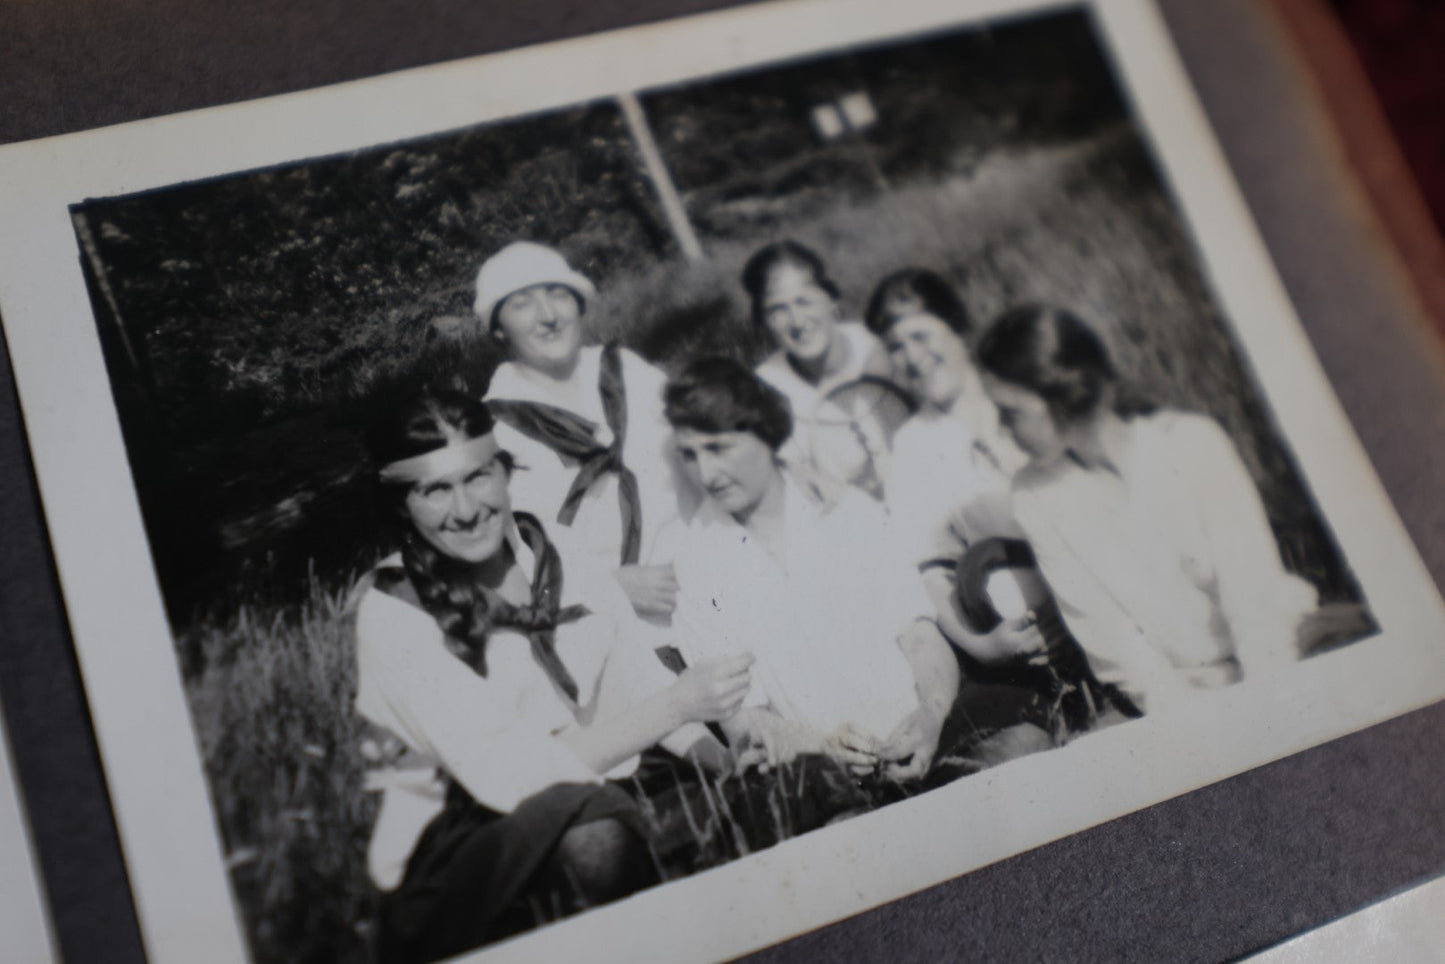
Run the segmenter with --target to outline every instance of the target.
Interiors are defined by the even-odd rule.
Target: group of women
[[[695,359],[671,378],[624,347],[588,344],[585,317],[600,293],[554,249],[522,241],[493,254],[478,271],[475,306],[479,324],[507,353],[484,399],[429,388],[378,421],[370,444],[400,547],[369,576],[357,604],[358,711],[389,738],[369,780],[384,793],[368,856],[379,889],[383,957],[431,961],[656,882],[659,814],[685,805],[687,773],[714,774],[706,792],[747,799],[780,775],[829,787],[791,830],[806,830],[995,760],[1055,744],[1073,732],[1167,706],[1195,690],[1270,671],[1296,657],[1295,627],[1315,603],[1309,584],[1285,572],[1257,491],[1231,441],[1210,418],[1132,404],[1098,333],[1066,310],[1026,305],[1009,311],[977,333],[954,287],[930,270],[900,271],[879,283],[862,320],[848,319],[821,258],[789,240],[760,249],[742,272],[753,315],[778,348],[753,370],[733,359]],[[650,800],[638,770],[673,759],[668,793]]]

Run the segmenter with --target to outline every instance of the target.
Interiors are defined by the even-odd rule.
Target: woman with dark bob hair
[[[1010,477],[1026,459],[999,429],[997,411],[986,396],[967,341],[974,326],[953,285],[931,270],[911,268],[884,278],[870,300],[867,322],[888,350],[896,381],[912,395],[919,409],[896,433],[886,500],[893,526],[921,572],[946,634],[967,654],[984,663],[1008,662],[1043,649],[1044,642],[1037,629],[1020,612],[983,634],[972,627],[960,609],[955,580],[956,563],[973,544],[992,537],[1023,538],[1010,510]],[[1029,586],[1030,605],[1041,606],[1047,594],[1037,585]]]
[[[1088,702],[1076,694],[1093,683],[1081,678],[1081,660],[1058,619],[1056,606],[1030,558],[1024,534],[1013,515],[1010,493],[1011,476],[1026,459],[999,429],[996,410],[986,395],[968,343],[975,327],[954,285],[930,269],[908,268],[882,279],[870,300],[866,322],[888,349],[897,381],[912,395],[919,409],[896,433],[886,499],[892,522],[932,601],[940,627],[959,652],[965,679],[960,698],[970,720],[991,740],[985,751],[1001,759],[1047,747],[1089,721]]]
[[[1083,320],[1063,309],[1030,305],[1006,311],[987,331],[978,352],[987,390],[999,410],[1001,423],[1031,460],[1014,482],[1014,507],[1043,572],[1099,681],[1115,686],[1146,712],[1180,699],[1194,688],[1214,687],[1269,673],[1298,658],[1296,639],[1303,618],[1317,607],[1314,588],[1286,570],[1257,488],[1229,437],[1212,418],[1131,403],[1102,339]]]
[[[665,529],[656,552],[674,565],[679,587],[671,639],[688,663],[735,658],[744,645],[756,657],[751,688],[739,712],[721,724],[735,748],[744,747],[744,759],[775,765],[818,753],[858,772],[902,781],[928,772],[958,686],[957,665],[932,620],[928,601],[906,561],[891,557],[882,507],[853,489],[825,508],[791,478],[779,455],[792,427],[786,399],[758,376],[730,359],[705,359],[690,364],[665,390],[665,410],[685,473],[706,498],[694,517]]]
[[[966,340],[972,335],[973,323],[966,308],[953,285],[937,273],[929,269],[907,268],[888,275],[879,282],[870,298],[865,315],[865,325],[882,341],[893,323],[908,316],[930,315],[944,322],[960,339]]]
[[[771,335],[778,349],[757,366],[757,375],[787,396],[793,411],[796,432],[780,454],[800,480],[816,477],[822,486],[851,484],[877,495],[881,490],[881,474],[886,471],[889,421],[897,417],[900,401],[885,382],[890,367],[879,343],[860,322],[845,320],[840,304],[840,290],[817,253],[794,240],[781,240],[756,250],[743,269],[741,282],[749,297],[754,323]],[[860,382],[879,381],[871,390],[857,391]]]
[[[537,924],[532,906],[568,913],[625,895],[657,880],[637,806],[611,779],[632,774],[640,752],[659,742],[710,767],[729,768],[732,760],[701,724],[734,715],[748,689],[750,656],[698,663],[675,678],[632,633],[637,623],[606,566],[556,543],[536,517],[511,510],[511,457],[499,447],[487,407],[454,391],[426,391],[405,401],[374,427],[370,441],[383,493],[399,527],[399,550],[371,572],[356,593],[357,712],[381,734],[368,785],[384,792],[368,855],[370,873],[380,889],[381,952],[388,961],[428,961],[455,954]]]

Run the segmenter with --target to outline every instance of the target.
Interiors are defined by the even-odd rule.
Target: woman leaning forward
[[[1014,480],[1014,505],[1040,566],[1097,678],[1122,692],[1146,713],[1182,700],[1191,691],[1269,675],[1300,658],[1299,631],[1318,603],[1314,586],[1286,569],[1260,495],[1233,442],[1215,420],[1203,415],[1154,408],[1131,400],[1099,335],[1070,311],[1043,306],[1022,306],[1006,312],[990,328],[978,351],[987,390],[999,409],[1002,425],[1031,460]]]

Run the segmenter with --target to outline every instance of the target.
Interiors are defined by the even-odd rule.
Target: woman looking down
[[[1128,404],[1103,341],[1082,320],[1064,310],[1029,305],[1006,312],[988,331],[978,350],[987,390],[999,409],[1001,422],[1031,461],[1014,479],[1014,508],[1068,625],[1101,683],[1113,684],[1146,712],[1183,697],[1191,688],[1212,687],[1268,673],[1298,658],[1297,635],[1303,617],[1317,606],[1316,592],[1306,581],[1286,571],[1258,491],[1230,438],[1215,421],[1205,416]]]
[[[741,712],[722,724],[734,745],[754,748],[750,757],[775,765],[805,754],[823,754],[858,771],[903,781],[928,772],[958,687],[958,666],[931,617],[930,606],[911,566],[891,553],[882,507],[852,489],[832,505],[822,505],[787,475],[778,454],[792,427],[786,398],[736,361],[699,359],[667,385],[666,408],[683,466],[706,499],[692,520],[666,528],[655,551],[675,565],[680,588],[673,624],[675,643],[687,662],[733,657],[745,646],[755,655],[754,684]]]

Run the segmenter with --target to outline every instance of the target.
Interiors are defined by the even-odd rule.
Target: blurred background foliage
[[[292,585],[301,567],[340,579],[376,554],[358,430],[378,389],[403,376],[449,374],[481,393],[498,358],[470,314],[474,273],[484,256],[521,237],[558,245],[604,292],[587,319],[595,337],[622,341],[665,367],[713,351],[755,360],[768,345],[751,326],[736,278],[748,253],[763,242],[791,234],[822,251],[855,314],[880,276],[905,264],[933,267],[954,279],[980,323],[1020,300],[1051,300],[1080,310],[1107,331],[1128,375],[1163,402],[1212,413],[1231,431],[1256,475],[1290,560],[1329,593],[1351,595],[1354,587],[1307,499],[1201,274],[1196,251],[1117,87],[1087,13],[1064,11],[640,93],[651,129],[707,257],[682,258],[618,105],[610,99],[359,152],[77,205],[74,210],[132,463],[167,598],[175,616],[253,572]],[[812,111],[861,91],[877,120],[833,138],[820,137]]]

